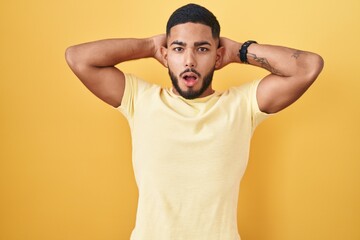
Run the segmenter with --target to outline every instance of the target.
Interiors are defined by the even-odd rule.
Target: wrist
[[[225,54],[228,64],[231,63],[241,63],[239,57],[239,49],[241,48],[242,44],[243,43],[233,41],[231,42],[230,42],[225,46],[226,52]]]
[[[240,50],[243,43],[239,42],[235,42],[237,43],[233,46],[232,54],[233,52],[232,58],[232,62],[237,63],[241,63],[239,54],[239,50]]]
[[[166,64],[163,57],[161,48],[165,47],[166,49],[166,41],[167,39],[165,34],[159,34],[161,35],[157,35],[150,38],[152,43],[152,53],[151,57],[155,58],[158,61],[164,66],[166,67]]]
[[[165,48],[166,44],[166,35],[164,34],[159,34],[161,35],[156,35],[152,37],[149,38],[151,42],[152,52],[152,57],[156,57],[159,52],[160,52],[160,48],[164,46]]]
[[[241,63],[249,64],[248,57],[248,48],[253,44],[257,44],[257,42],[252,40],[247,40],[249,41],[244,42],[241,46],[238,51],[239,51],[238,53],[238,57]]]

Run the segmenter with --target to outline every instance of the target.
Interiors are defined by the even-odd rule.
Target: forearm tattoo
[[[301,56],[299,55],[304,53],[305,52],[298,50],[297,50],[293,53],[292,57],[296,59],[297,59]]]
[[[272,73],[278,75],[282,75],[280,71],[271,66],[267,59],[265,58],[258,57],[256,54],[248,53],[248,57],[249,56],[255,61],[260,64],[261,67],[266,69]]]
[[[266,69],[272,73],[281,76],[283,76],[283,74],[277,69],[270,65],[270,64],[266,58],[258,57],[256,54],[248,53],[248,56],[252,58],[255,61],[260,64],[261,67]],[[296,50],[291,56],[291,57],[296,59],[297,60],[300,56],[300,55],[304,54],[304,52],[299,50]]]

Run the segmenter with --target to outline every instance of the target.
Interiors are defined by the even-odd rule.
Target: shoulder
[[[126,73],[125,76],[125,92],[132,93],[130,94],[134,96],[132,97],[137,97],[138,95],[142,95],[142,93],[152,90],[160,89],[161,87],[158,85],[147,81],[142,78],[130,73]]]
[[[259,80],[255,80],[248,82],[244,83],[238,86],[235,86],[231,87],[222,94],[226,97],[228,97],[233,98],[253,100],[254,99],[254,95],[256,96],[257,89],[261,79],[257,79]]]

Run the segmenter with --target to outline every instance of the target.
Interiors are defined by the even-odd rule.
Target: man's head
[[[210,11],[205,8],[195,4],[188,4],[178,9],[171,15],[167,24],[166,35],[167,33],[167,48],[163,48],[162,51],[166,64],[169,70],[169,74],[176,93],[188,99],[192,99],[209,95],[213,92],[211,85],[214,71],[220,63],[223,51],[219,46],[220,38],[220,26],[215,16]]]
[[[212,32],[213,39],[219,39],[220,35],[220,27],[219,23],[213,13],[207,9],[199,5],[193,4],[189,4],[179,8],[173,12],[169,19],[167,23],[166,30],[166,35],[169,36],[171,28],[179,24],[188,23],[188,22],[195,23],[200,23],[210,27]]]

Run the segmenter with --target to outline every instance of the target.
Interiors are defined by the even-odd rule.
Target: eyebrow
[[[208,45],[211,46],[210,42],[206,41],[201,41],[199,42],[195,42],[194,45],[196,47],[204,45]],[[184,46],[188,45],[186,43],[181,41],[176,40],[174,41],[169,45],[177,45]]]

